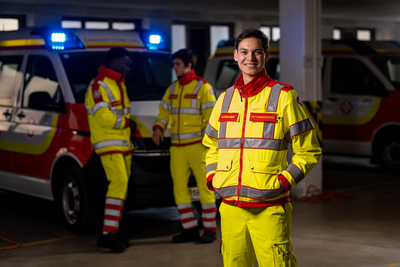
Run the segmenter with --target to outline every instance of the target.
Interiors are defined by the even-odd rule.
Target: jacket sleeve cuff
[[[130,120],[126,118],[125,119],[125,128],[129,127],[130,125]]]
[[[212,185],[212,180],[215,174],[216,173],[214,173],[210,174],[207,178],[207,186],[209,190],[214,191],[215,191],[215,190]]]
[[[157,125],[154,125],[153,127],[153,131],[157,128],[161,130],[163,133],[164,131],[164,130],[161,126]]]
[[[284,189],[285,190],[281,193],[286,193],[291,190],[291,185],[289,181],[287,179],[283,174],[279,174],[278,177],[278,179],[282,182]]]

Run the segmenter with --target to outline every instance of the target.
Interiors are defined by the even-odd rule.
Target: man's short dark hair
[[[131,58],[130,52],[125,49],[121,47],[112,47],[107,53],[107,64],[108,66],[112,63],[114,59],[122,57],[127,56],[130,58]]]
[[[256,38],[261,40],[262,41],[262,45],[264,48],[265,53],[268,50],[269,46],[269,38],[261,31],[257,29],[253,28],[248,28],[238,35],[235,41],[235,46],[237,51],[238,49],[238,47],[241,41],[247,38]]]
[[[179,59],[181,59],[185,66],[186,68],[190,62],[192,64],[192,68],[194,68],[195,65],[197,60],[197,55],[190,49],[182,49],[178,51],[171,55],[171,59],[174,60],[178,58]]]

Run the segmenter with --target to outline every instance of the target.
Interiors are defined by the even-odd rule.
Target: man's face
[[[192,64],[190,63],[185,67],[184,63],[181,59],[177,58],[173,60],[173,68],[175,72],[177,77],[180,78],[184,77],[187,74],[191,71],[191,68]]]
[[[110,67],[110,68],[119,73],[123,76],[126,76],[129,70],[130,58],[127,56],[122,56],[124,57],[115,58],[112,63]]]
[[[246,84],[252,80],[254,76],[260,72],[263,68],[266,61],[267,62],[269,58],[269,51],[265,52],[262,44],[262,40],[254,37],[250,37],[242,40],[239,44],[238,49],[234,51],[234,58],[238,63],[239,67],[243,74],[244,83]]]

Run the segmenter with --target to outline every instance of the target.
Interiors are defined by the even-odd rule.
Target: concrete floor
[[[383,173],[377,167],[360,164],[357,160],[349,164],[347,159],[343,162],[327,158],[324,163],[324,189],[339,192],[350,198],[345,200],[316,203],[304,203],[293,198],[292,203],[294,208],[293,215],[292,238],[294,249],[298,262],[298,266],[315,267],[325,266],[346,267],[389,267],[400,266],[400,176]],[[12,193],[0,192],[0,236],[21,243],[22,247],[17,249],[0,251],[0,267],[38,266],[42,267],[51,266],[104,266],[189,267],[222,266],[222,259],[219,253],[219,242],[208,244],[199,244],[195,243],[177,244],[171,243],[172,236],[181,231],[175,208],[151,209],[145,211],[126,213],[121,228],[121,234],[130,240],[132,245],[125,253],[117,254],[98,249],[95,245],[97,234],[75,236],[65,230],[52,202]],[[10,246],[5,241],[0,240],[0,248]],[[218,242],[221,235],[218,231]]]

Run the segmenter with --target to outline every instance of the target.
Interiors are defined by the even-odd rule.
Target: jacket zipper
[[[184,86],[182,84],[182,87],[180,93],[181,93],[179,99],[178,117],[178,127],[177,131],[178,139],[179,144],[181,144],[180,135],[180,118],[181,102],[181,98],[182,100]]]
[[[238,186],[238,201],[240,201],[241,183],[241,179],[243,171],[243,156],[244,144],[245,126],[247,117],[248,99],[249,98],[245,98],[245,107],[243,123],[242,130],[241,143],[241,145],[240,150],[241,148],[240,155],[240,168]]]

